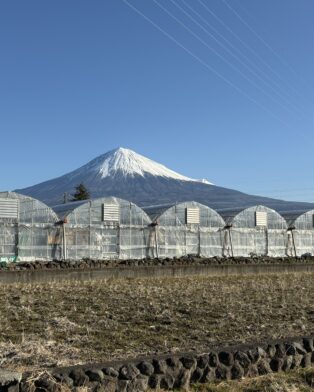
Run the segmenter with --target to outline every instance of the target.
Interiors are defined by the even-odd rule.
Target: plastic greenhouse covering
[[[314,210],[310,210],[308,211],[303,211],[284,213],[283,214],[287,222],[289,227],[288,236],[288,256],[301,256],[308,253],[314,255]]]
[[[167,205],[144,207],[144,209],[152,219],[155,224],[155,231],[150,244],[152,252],[154,256],[163,258],[168,257],[179,257],[185,255],[196,255],[204,257],[222,256],[223,246],[223,238],[224,236],[223,229],[225,225],[224,221],[217,212],[202,204],[193,201],[181,203],[174,205]]]
[[[44,260],[59,259],[61,255],[61,245],[60,228],[56,224],[58,219],[53,210],[43,203],[35,199],[12,192],[0,192],[0,261],[32,261],[38,259]]]
[[[274,257],[279,257],[286,256],[288,251],[287,228],[287,224],[284,218],[275,211],[264,206],[254,206],[241,211],[237,210],[221,210],[220,212],[226,222],[227,226],[224,239],[224,256],[228,257],[235,256],[261,256],[266,255]]]
[[[114,197],[108,197],[88,201],[74,202],[54,207],[55,212],[65,221],[63,226],[64,234],[64,252],[63,257],[70,259],[77,260],[85,258],[102,259],[142,259],[149,256],[149,242],[151,227],[150,228],[151,220],[144,211],[133,203]]]
[[[191,255],[203,257],[245,257],[266,255],[276,257],[314,255],[314,210],[306,211],[290,211],[281,215],[275,211],[264,206],[255,206],[240,210],[228,209],[217,212],[207,206],[193,201],[169,205],[159,205],[140,208],[131,202],[113,197],[107,197],[63,204],[52,208],[33,198],[12,192],[0,192],[0,262],[63,259],[80,260],[85,258],[98,259],[142,259],[148,257],[170,258]]]

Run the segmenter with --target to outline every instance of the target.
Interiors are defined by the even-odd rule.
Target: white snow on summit
[[[153,161],[129,149],[123,148],[119,148],[109,152],[101,157],[100,156],[99,165],[97,168],[102,178],[113,176],[117,172],[119,172],[126,176],[130,176],[139,175],[143,177],[148,174],[154,176],[159,176],[174,179],[185,181],[203,182],[204,183],[211,184],[206,180],[198,180],[187,177],[169,169],[163,165]]]

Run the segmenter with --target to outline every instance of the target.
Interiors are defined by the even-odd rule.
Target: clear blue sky
[[[82,165],[91,159],[118,146],[130,148],[190,177],[206,178],[216,184],[252,193],[295,200],[314,201],[313,167],[314,155],[314,50],[314,0],[155,0],[129,0],[143,15],[139,14],[122,0],[11,0],[0,2],[0,95],[1,165],[0,188],[4,190],[25,187],[61,175]]]

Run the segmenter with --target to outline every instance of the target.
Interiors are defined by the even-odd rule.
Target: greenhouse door
[[[102,238],[102,259],[114,259],[119,258],[119,244],[120,230],[118,226],[112,226],[108,227],[104,227],[103,229]]]

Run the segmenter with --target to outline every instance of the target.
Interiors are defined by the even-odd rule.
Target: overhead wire
[[[264,72],[260,67],[256,64],[229,40],[225,37],[213,26],[198,12],[188,4],[185,0],[180,1],[195,15],[215,33],[222,40],[233,49],[231,50],[211,33],[208,29],[204,28],[198,21],[185,11],[182,7],[170,0],[183,12],[208,35],[212,38],[223,48],[230,54],[235,58],[247,69],[274,92],[285,101],[298,112],[301,113],[300,108],[293,102],[287,97],[291,97],[290,95],[285,93],[283,95],[278,89],[282,90],[281,86]],[[243,57],[250,65],[246,64],[239,56]],[[239,55],[234,54],[232,50],[238,54]],[[273,85],[277,87],[276,89]]]
[[[280,56],[271,46],[256,30],[252,28],[248,22],[246,22],[244,18],[229,4],[227,0],[222,0],[222,1],[236,16],[259,40],[267,47],[270,52],[278,58],[281,62],[284,65],[288,68],[296,75],[298,76],[298,74],[289,63]]]
[[[218,16],[205,4],[203,0],[197,0],[203,7],[209,13],[223,26],[248,50],[278,79],[285,84],[287,88],[297,94],[298,94],[298,96],[303,98],[302,94],[292,86],[284,80],[278,72],[274,70],[272,66],[271,66],[253,49],[236,33]]]
[[[256,100],[247,93],[242,89],[219,72],[193,52],[180,42],[174,37],[136,7],[127,0],[122,0],[125,4],[143,18],[153,26],[174,43],[206,68],[231,87],[235,89],[239,93],[244,96],[250,101],[265,111],[278,121],[285,125],[286,127],[290,128],[290,125],[283,120],[274,113],[268,108],[261,103]]]
[[[171,12],[156,0],[151,0],[166,13],[186,30],[200,42],[216,55],[218,57],[227,64],[258,90],[280,106],[287,111],[290,112],[290,110],[287,106],[277,99],[273,97],[270,93],[258,85],[255,81],[251,79],[243,72],[223,55],[218,52],[217,50],[212,47],[205,41],[196,33],[191,29],[183,22],[179,19]],[[176,4],[173,0],[169,0],[173,3]]]

